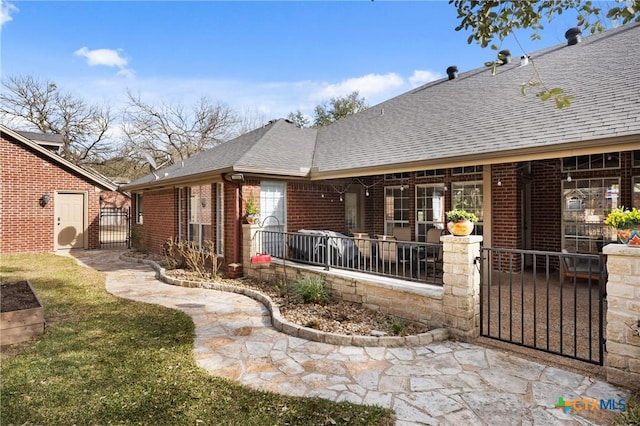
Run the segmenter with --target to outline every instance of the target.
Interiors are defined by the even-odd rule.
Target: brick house
[[[37,252],[72,249],[100,249],[99,225],[101,208],[107,206],[123,208],[130,206],[130,197],[118,191],[117,185],[102,176],[73,164],[56,154],[62,143],[58,136],[13,130],[0,124],[1,147],[0,156],[0,253]]]
[[[389,234],[396,228],[408,228],[411,241],[425,241],[429,228],[444,228],[444,212],[458,206],[474,212],[481,218],[474,231],[484,236],[484,246],[557,252],[565,248],[584,253],[598,253],[604,244],[616,238],[603,223],[607,208],[619,206],[640,206],[640,78],[640,50],[633,48],[640,37],[640,25],[632,24],[585,38],[577,44],[564,44],[531,53],[528,60],[504,60],[493,76],[489,68],[480,68],[431,82],[321,129],[301,129],[281,119],[125,186],[133,194],[137,222],[134,226],[138,246],[160,253],[166,239],[212,240],[225,263],[242,262],[242,221],[246,199],[253,196],[259,204],[264,223],[293,233],[303,229],[333,230],[349,236],[359,231],[372,235]],[[570,108],[559,109],[537,97],[533,86],[525,97],[520,92],[522,82],[541,79],[548,87],[560,87],[573,98]]]

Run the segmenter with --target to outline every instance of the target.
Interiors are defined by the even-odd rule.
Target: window
[[[612,152],[614,153],[595,154],[570,157],[566,157],[562,159],[562,170],[565,171],[584,170],[603,169],[620,168],[620,152]]]
[[[185,209],[184,205],[185,201],[184,199],[185,195],[185,188],[178,188],[178,210],[177,214],[178,218],[178,241],[184,241],[184,229]]]
[[[410,174],[407,172],[399,172],[397,173],[385,174],[384,177],[385,180],[407,179],[408,179]]]
[[[225,255],[224,254],[224,188],[223,183],[215,183],[216,213],[216,253],[221,256]]]
[[[139,224],[143,224],[143,195],[140,193],[136,193],[135,196],[136,219],[136,223]]]
[[[432,228],[444,229],[445,216],[444,199],[444,184],[436,184],[432,185],[416,185],[416,209],[417,241],[425,242],[428,230]]]
[[[633,153],[632,163],[633,167],[640,167],[640,150],[634,150]]]
[[[469,174],[480,173],[484,170],[482,165],[477,165],[479,166],[474,166],[456,167],[451,169],[452,171],[452,175]]]
[[[634,177],[633,178],[633,189],[632,196],[633,198],[632,203],[634,208],[640,209],[640,176],[636,176]]]
[[[391,187],[385,187],[385,234],[392,235],[394,227],[405,227],[409,226],[409,214],[408,191],[401,186],[395,186]]]
[[[188,208],[189,214],[188,240],[195,242],[198,247],[202,247],[204,242],[211,239],[211,196],[210,198],[211,186],[198,186],[190,187],[189,202]]]
[[[465,211],[474,213],[478,218],[478,223],[475,224],[473,233],[476,235],[482,235],[483,227],[483,181],[478,181],[474,182],[470,182],[452,183],[452,209],[464,209]]]
[[[565,180],[562,185],[563,195],[563,211],[562,215],[563,223],[563,248],[575,250],[580,253],[600,253],[605,242],[615,240],[615,233],[604,222],[608,210],[619,206],[619,178],[597,178],[595,179],[574,179],[570,182]]]
[[[432,170],[427,170],[419,171],[415,172],[415,177],[418,178],[437,177],[444,176],[445,174],[445,170],[443,169],[434,169]]]

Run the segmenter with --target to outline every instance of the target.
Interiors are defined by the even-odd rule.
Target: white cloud
[[[20,10],[14,5],[3,0],[0,0],[0,28],[6,23],[13,20],[11,13],[19,11]]]
[[[414,88],[435,80],[438,80],[444,76],[438,72],[435,72],[427,70],[415,70],[409,80],[411,84],[412,88]]]
[[[368,99],[400,87],[404,84],[403,78],[394,72],[382,75],[378,74],[368,74],[361,77],[351,78],[339,83],[333,84],[324,84],[321,88],[310,95],[310,99],[316,101],[325,101],[332,98],[345,96],[357,90],[360,96]]]
[[[128,61],[125,57],[121,56],[121,51],[110,49],[100,49],[90,50],[86,47],[82,47],[74,52],[74,55],[86,58],[88,66],[100,66],[115,67],[119,68],[117,75],[123,76],[129,78],[135,77],[135,72],[127,67]]]

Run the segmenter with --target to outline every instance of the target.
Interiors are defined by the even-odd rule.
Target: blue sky
[[[106,101],[115,109],[121,108],[128,90],[140,95],[145,102],[177,102],[188,106],[202,97],[225,104],[240,112],[269,119],[283,117],[298,109],[310,117],[316,104],[358,90],[371,106],[432,80],[444,77],[447,66],[457,65],[461,72],[484,66],[484,62],[495,58],[495,52],[466,42],[469,33],[454,31],[457,21],[455,8],[444,1],[293,1],[233,2],[211,1],[1,1],[1,75],[28,75],[55,82],[61,88],[94,103]],[[570,14],[563,14],[546,27],[542,41],[532,42],[526,32],[518,38],[528,52],[552,45],[565,43],[564,32],[576,22]],[[518,57],[523,53],[511,37],[502,44]]]

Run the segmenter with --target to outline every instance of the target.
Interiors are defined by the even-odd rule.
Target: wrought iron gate
[[[130,215],[130,208],[102,208],[100,211],[99,233],[100,237],[100,248],[130,248],[130,232],[131,228]]]
[[[480,332],[482,336],[595,364],[602,366],[605,340],[603,327],[606,275],[604,255],[595,255],[487,248],[483,248],[481,263],[480,313],[481,320]]]

